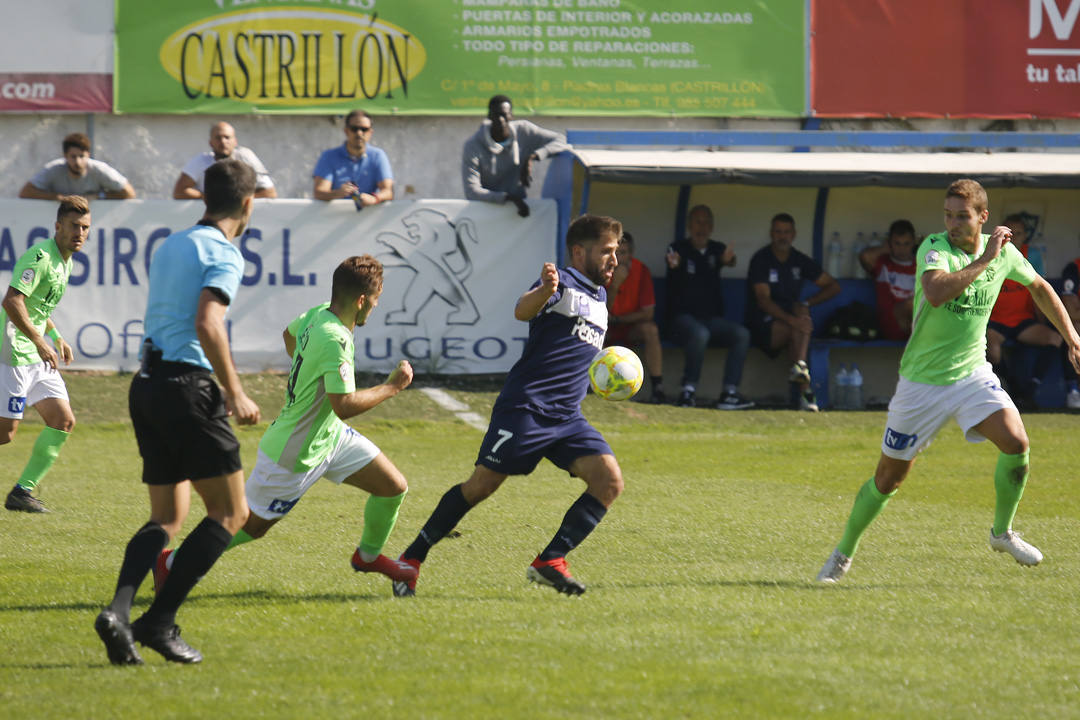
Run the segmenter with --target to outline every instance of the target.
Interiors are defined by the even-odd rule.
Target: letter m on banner
[[[1029,0],[1029,38],[1034,39],[1042,33],[1042,23],[1044,14],[1048,18],[1055,37],[1059,40],[1067,40],[1072,34],[1080,9],[1080,0],[1069,0],[1069,5],[1063,16],[1058,5],[1063,0]]]

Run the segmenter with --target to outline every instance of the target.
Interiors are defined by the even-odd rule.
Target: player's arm
[[[231,356],[224,319],[227,305],[221,293],[215,289],[203,288],[200,294],[195,322],[196,335],[224,391],[227,407],[241,425],[258,423],[260,417],[260,411],[256,403],[245,394]]]
[[[348,393],[327,393],[328,399],[335,414],[342,420],[346,420],[369,410],[397,394],[411,383],[413,376],[413,370],[409,362],[402,359],[383,383],[366,389],[358,389]]]
[[[966,267],[953,272],[937,269],[927,270],[921,275],[920,280],[926,300],[935,308],[958,297],[989,265],[1000,254],[1003,243],[1011,237],[1011,231],[1006,227],[998,225],[990,236],[983,253]]]
[[[47,318],[45,335],[53,339],[53,343],[60,358],[66,365],[70,365],[73,359],[73,351],[70,345],[63,339],[51,318]]]
[[[876,263],[879,258],[889,252],[888,245],[882,245],[865,247],[857,256],[861,266],[867,274],[872,274]]]
[[[178,200],[193,199],[199,199],[204,196],[198,189],[196,185],[196,181],[190,176],[182,172],[174,185],[173,194],[173,198]]]
[[[289,358],[293,358],[296,346],[296,338],[289,331],[287,327],[282,334],[284,344]]]
[[[1036,275],[1035,279],[1027,288],[1039,309],[1063,337],[1068,345],[1070,359],[1076,369],[1080,372],[1080,335],[1078,335],[1068,312],[1051,285],[1041,276]]]
[[[60,194],[50,191],[40,189],[31,182],[27,182],[19,192],[19,198],[28,199],[35,199],[56,200]]]
[[[828,300],[837,295],[841,292],[841,288],[837,280],[827,273],[823,271],[815,281],[815,285],[819,288],[818,292],[806,299],[804,302],[807,307],[819,304]]]
[[[782,307],[772,300],[768,282],[753,283],[753,291],[756,302],[761,311],[777,320],[793,327],[801,327],[806,326],[810,316],[802,317],[785,311]],[[813,327],[804,327],[809,332]]]
[[[105,199],[134,199],[137,195],[129,181],[119,190],[115,191],[105,191]]]
[[[542,268],[541,279],[541,284],[524,293],[518,300],[514,310],[515,318],[521,321],[528,321],[535,317],[543,308],[547,302],[557,290],[559,281],[558,271],[553,263],[545,263]]]
[[[42,335],[36,329],[30,319],[25,303],[25,295],[14,287],[9,286],[3,300],[0,304],[15,327],[27,337],[34,345],[42,361],[52,369],[56,369],[58,362],[57,354]]]

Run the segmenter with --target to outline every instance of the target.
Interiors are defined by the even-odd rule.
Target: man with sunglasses
[[[343,145],[326,150],[320,155],[313,173],[314,181],[313,192],[316,199],[329,201],[334,199],[351,198],[356,202],[358,209],[391,200],[393,196],[393,177],[389,159],[384,151],[370,144],[373,130],[372,118],[367,112],[357,109],[346,115],[344,130],[346,139]]]

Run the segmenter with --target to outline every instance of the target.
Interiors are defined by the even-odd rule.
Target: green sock
[[[862,534],[883,509],[896,490],[886,495],[877,490],[873,476],[860,488],[857,495],[842,538],[836,549],[849,558],[853,557],[857,549]]]
[[[359,547],[360,553],[376,556],[380,553],[396,523],[399,509],[406,495],[407,491],[392,497],[370,496],[365,506],[364,515],[364,527]]]
[[[240,529],[233,537],[229,544],[225,549],[226,551],[234,547],[251,541],[255,539],[242,529]]]
[[[46,474],[56,460],[61,447],[71,433],[46,426],[39,435],[33,447],[31,456],[18,480],[18,485],[28,491],[32,491]]]
[[[995,535],[1001,535],[1010,528],[1029,475],[1029,450],[1022,453],[1014,454],[1000,453],[994,475],[996,499],[993,531]]]

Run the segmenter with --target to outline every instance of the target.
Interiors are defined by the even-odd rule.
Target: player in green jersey
[[[913,330],[901,360],[898,386],[890,404],[876,474],[859,489],[843,537],[817,576],[817,581],[835,583],[847,573],[863,532],[886,505],[909,472],[917,455],[950,418],[955,418],[970,443],[989,439],[1000,451],[994,475],[996,502],[989,543],[993,550],[1008,553],[1022,565],[1037,565],[1043,554],[1012,531],[1011,525],[1029,474],[1029,442],[1020,414],[986,361],[986,325],[1004,279],[1008,278],[1026,286],[1038,306],[1067,341],[1069,362],[1080,371],[1080,339],[1055,291],[1034,269],[1010,241],[1011,231],[998,225],[989,236],[980,232],[989,217],[986,192],[976,181],[963,178],[948,187],[944,205],[945,232],[927,236],[917,253]]]
[[[27,404],[36,409],[46,424],[35,443],[30,458],[16,484],[6,497],[5,508],[9,510],[39,513],[49,512],[32,492],[54,463],[75,422],[65,384],[58,370],[59,361],[69,365],[74,355],[70,345],[63,340],[50,317],[66,289],[72,266],[72,254],[82,248],[87,239],[91,220],[89,203],[81,196],[61,196],[54,237],[33,246],[17,260],[0,312],[0,402],[0,445],[12,442]],[[45,339],[50,337],[56,350]]]
[[[286,388],[286,404],[260,441],[256,464],[246,484],[246,494],[251,513],[247,522],[232,540],[229,548],[261,537],[290,510],[319,478],[356,487],[371,493],[365,506],[362,538],[350,561],[355,571],[380,573],[398,581],[414,580],[417,572],[411,565],[388,558],[380,553],[391,532],[407,490],[406,478],[372,442],[343,422],[391,398],[411,383],[413,372],[409,362],[402,360],[383,384],[359,390],[355,387],[353,329],[366,323],[382,292],[383,266],[369,254],[345,259],[333,273],[332,301],[316,306],[292,321],[283,333],[285,348],[293,360]],[[172,564],[171,550],[163,550],[155,567],[155,588],[162,586]]]

